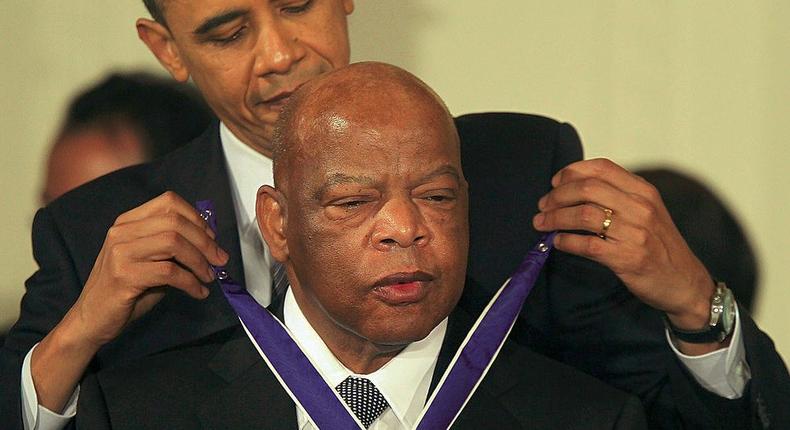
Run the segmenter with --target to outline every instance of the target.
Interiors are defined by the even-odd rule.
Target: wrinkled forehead
[[[332,106],[328,104],[312,112],[307,112],[297,122],[293,140],[294,150],[314,159],[332,159],[340,156],[351,157],[363,157],[372,150],[377,155],[394,157],[421,154],[436,156],[440,154],[450,154],[454,160],[458,150],[457,139],[452,119],[447,116],[442,107],[430,99],[420,100],[409,100],[409,103],[395,103],[390,97],[387,103],[380,103],[369,99],[359,103],[343,103]]]
[[[307,162],[322,159],[335,159],[341,156],[353,158],[369,151],[377,151],[377,155],[421,152],[435,155],[450,154],[449,158],[460,166],[459,143],[453,120],[441,99],[426,85],[412,75],[396,67],[377,63],[359,63],[323,76],[308,83],[295,93],[284,112],[279,125],[280,139],[275,139],[275,178],[280,164],[291,164],[286,160],[295,157]]]
[[[323,135],[333,136],[351,131],[360,132],[359,139],[369,135],[383,136],[395,139],[413,134],[455,133],[454,123],[444,104],[432,90],[411,76],[377,76],[371,71],[341,75],[336,79],[319,80],[294,106],[294,117],[296,121],[292,124],[295,140],[302,143]]]

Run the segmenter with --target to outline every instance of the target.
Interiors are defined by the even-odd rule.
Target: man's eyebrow
[[[453,177],[456,181],[461,182],[461,177],[460,172],[454,166],[447,164],[440,167],[429,173],[422,178],[422,182],[427,182],[440,176],[449,175]]]
[[[320,199],[327,191],[331,187],[336,185],[352,183],[356,184],[367,185],[374,183],[372,178],[365,176],[353,176],[340,173],[334,173],[329,175],[324,184],[315,192],[314,197],[316,199]]]
[[[218,14],[203,21],[193,32],[194,35],[201,36],[220,26],[236,19],[249,13],[249,9],[232,9]]]

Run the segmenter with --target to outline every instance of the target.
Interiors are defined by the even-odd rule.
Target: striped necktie
[[[273,290],[272,297],[275,298],[280,297],[286,290],[289,285],[285,266],[281,263],[276,261],[273,261],[271,269],[272,285]]]

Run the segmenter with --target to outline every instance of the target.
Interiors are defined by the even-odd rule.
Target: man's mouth
[[[264,101],[264,103],[271,106],[278,105],[284,105],[293,93],[293,91],[286,91],[279,93],[275,96],[268,99]]]
[[[392,305],[404,305],[417,302],[423,299],[427,293],[429,288],[429,284],[434,280],[434,276],[428,273],[420,271],[415,271],[411,272],[400,272],[391,274],[383,277],[374,283],[373,292],[383,301]]]
[[[289,90],[280,91],[273,96],[266,99],[261,102],[263,104],[272,109],[281,110],[285,105],[288,101],[293,93],[297,91],[304,83],[302,83],[297,85],[293,88]]]

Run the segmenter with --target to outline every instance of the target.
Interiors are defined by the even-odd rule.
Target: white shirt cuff
[[[24,359],[21,373],[21,392],[23,413],[22,413],[24,428],[26,430],[58,430],[63,429],[76,414],[77,404],[80,388],[78,385],[63,410],[61,414],[56,413],[49,410],[45,407],[38,404],[37,394],[35,388],[32,376],[30,363],[33,350],[39,344],[35,344],[27,354]]]
[[[666,337],[669,345],[694,378],[702,387],[711,392],[727,399],[736,399],[742,397],[746,385],[751,378],[750,368],[745,358],[745,348],[741,334],[739,313],[736,306],[735,325],[729,347],[698,356],[689,356],[684,354],[677,349],[667,328]]]

